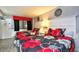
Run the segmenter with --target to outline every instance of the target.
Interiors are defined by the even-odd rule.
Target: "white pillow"
[[[65,33],[65,36],[74,37],[74,32],[72,31],[65,31],[64,35]]]

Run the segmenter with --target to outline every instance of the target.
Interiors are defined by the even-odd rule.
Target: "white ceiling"
[[[0,8],[5,14],[10,15],[25,16],[28,17],[33,17],[41,15],[52,10],[56,8],[56,6],[0,6]]]

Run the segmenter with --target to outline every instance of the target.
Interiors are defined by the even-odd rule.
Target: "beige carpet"
[[[0,39],[0,52],[16,52],[16,48],[13,43],[14,42],[14,38],[10,38],[12,39]]]

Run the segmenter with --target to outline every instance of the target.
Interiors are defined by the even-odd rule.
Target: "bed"
[[[42,35],[43,34],[40,35],[39,36],[37,31],[34,35],[33,33],[33,35],[28,32],[18,32],[16,36],[16,47],[18,52],[74,52],[75,47],[74,40],[73,38],[68,36],[62,35],[63,31],[60,35],[61,30],[60,32],[60,29],[56,29],[56,30],[51,31],[53,32],[49,31],[48,30],[48,34]]]

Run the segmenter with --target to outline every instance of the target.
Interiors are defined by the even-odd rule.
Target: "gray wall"
[[[61,8],[63,13],[62,12],[62,16],[68,16],[75,15],[79,15],[79,6],[60,6],[57,8]]]
[[[58,8],[61,8],[63,12],[62,15],[60,17],[56,17],[55,20],[54,19],[52,19],[52,23],[53,23],[52,26],[53,26],[53,24],[55,24],[55,26],[64,27],[68,28],[67,25],[71,27],[69,27],[70,29],[74,31],[75,34],[74,34],[75,38],[74,38],[74,41],[75,41],[75,51],[78,51],[79,52],[79,16],[78,15],[79,15],[79,7],[78,6],[70,6],[70,7],[65,7],[63,6],[63,7],[58,7]],[[67,24],[67,25],[63,26],[63,24]],[[76,18],[77,15],[78,17]],[[53,22],[53,20],[55,21]],[[61,26],[60,24],[62,24]],[[66,21],[68,21],[66,22]],[[71,24],[69,25],[69,24]],[[58,21],[57,20],[58,20]],[[55,22],[55,23],[54,22]],[[57,23],[56,22],[57,22]],[[63,22],[63,23],[62,23]],[[70,26],[71,25],[71,26]]]
[[[2,37],[2,30],[1,27],[2,29],[1,24],[1,18],[0,20],[0,40]]]
[[[79,53],[79,16],[77,16],[76,19],[76,37],[75,41],[76,43],[75,42],[76,46],[76,51],[78,51]]]
[[[79,16],[76,16],[76,33],[79,33]]]
[[[3,21],[2,19],[0,25],[2,30],[1,31],[1,39],[10,38],[12,38],[14,35],[15,34],[14,29],[14,24],[13,17],[11,16],[5,16]]]

